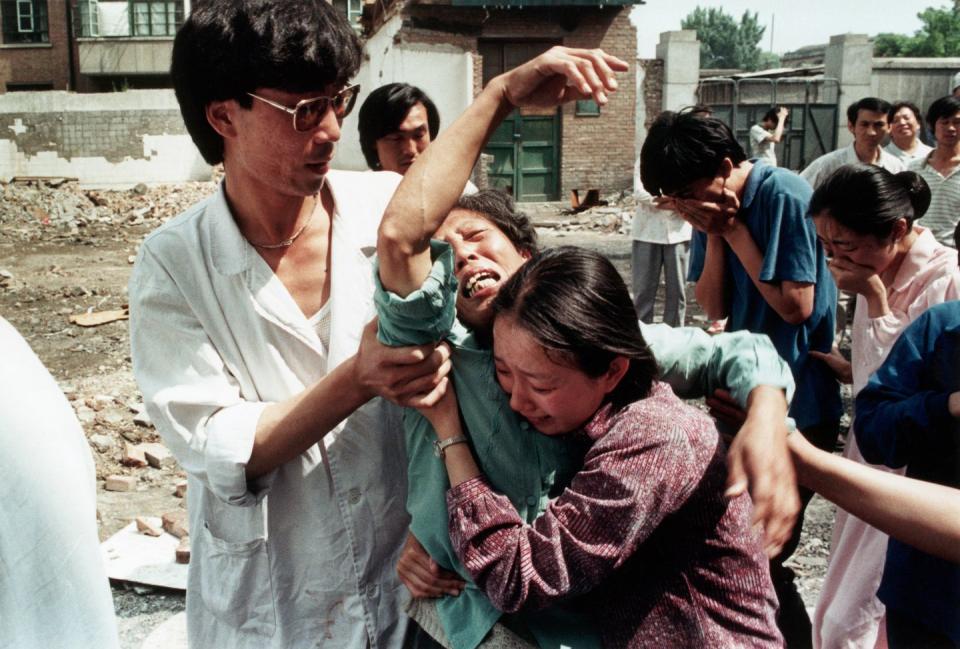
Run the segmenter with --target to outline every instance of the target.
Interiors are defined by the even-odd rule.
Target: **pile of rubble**
[[[558,210],[554,204],[547,204],[533,208],[535,225],[542,228],[549,228],[561,232],[569,232],[592,231],[600,233],[625,235],[630,233],[637,202],[632,192],[623,191],[600,198],[594,205]],[[529,209],[522,204],[520,208]]]
[[[148,223],[154,227],[179,213],[192,204],[215,191],[215,182],[198,182],[169,185],[148,186],[141,183],[128,190],[101,190],[83,189],[76,181],[65,179],[30,179],[0,185],[0,234],[21,241],[33,241],[47,236],[71,238],[77,236],[82,229],[98,226],[135,226]]]

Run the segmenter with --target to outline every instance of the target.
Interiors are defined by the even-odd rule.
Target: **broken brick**
[[[186,480],[176,482],[175,487],[174,496],[178,498],[185,498],[187,491],[187,486],[188,484]]]
[[[162,523],[163,529],[173,536],[181,539],[189,535],[189,524],[187,518],[187,513],[184,511],[175,511],[166,513],[162,515]]]
[[[148,519],[144,517],[136,517],[135,521],[138,532],[150,536],[159,537],[163,532],[163,530],[155,525]]]
[[[190,560],[190,543],[189,536],[183,536],[180,540],[175,552],[175,561],[179,564],[188,564]]]
[[[175,460],[169,450],[161,444],[157,443],[143,443],[138,446],[143,452],[147,462],[152,466],[156,468],[162,468],[175,465]]]
[[[135,446],[125,441],[123,456],[120,462],[125,465],[138,468],[147,466],[148,463],[143,450],[140,446]]]
[[[105,490],[109,491],[122,492],[132,491],[135,488],[137,480],[135,476],[111,475],[105,479]]]

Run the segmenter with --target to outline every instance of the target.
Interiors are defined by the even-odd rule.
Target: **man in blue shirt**
[[[651,126],[641,152],[641,180],[652,195],[667,195],[675,198],[678,212],[694,226],[688,279],[696,282],[695,295],[710,319],[728,318],[727,329],[767,334],[794,374],[797,390],[790,412],[802,434],[818,447],[828,450],[836,443],[842,406],[837,381],[828,366],[807,352],[829,352],[832,346],[837,292],[811,220],[806,217],[812,188],[796,174],[748,158],[728,127],[720,120],[695,114],[665,112]],[[793,585],[793,572],[782,565],[798,544],[800,531],[798,524],[791,542],[770,566],[782,608],[778,622],[790,648],[811,646],[811,629],[806,610]],[[804,492],[801,497],[808,502],[813,492]]]

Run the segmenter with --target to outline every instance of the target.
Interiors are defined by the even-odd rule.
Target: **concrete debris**
[[[137,516],[135,521],[138,532],[149,536],[158,537],[163,533],[163,530],[155,525],[147,517]]]
[[[137,479],[135,476],[116,475],[111,475],[106,477],[105,486],[105,491],[126,492],[133,491],[136,485]]]
[[[179,564],[188,564],[190,560],[190,540],[188,535],[181,538],[175,552],[175,561]]]
[[[83,229],[93,225],[143,227],[150,230],[216,190],[216,184],[212,182],[186,183],[174,186],[148,186],[142,183],[130,190],[98,190],[84,189],[74,180],[34,179],[0,186],[0,229],[4,236],[23,241],[38,240],[44,230],[54,230],[69,239],[80,235]]]
[[[148,462],[146,458],[144,449],[139,445],[134,445],[124,441],[124,452],[121,461],[122,465],[138,468],[147,466]]]
[[[108,435],[100,434],[94,434],[89,437],[89,441],[92,447],[99,453],[105,453],[112,449],[117,444],[114,438]]]
[[[96,312],[86,312],[79,314],[71,315],[68,320],[73,324],[83,327],[93,327],[121,320],[125,320],[129,319],[129,308]]]
[[[182,509],[177,511],[169,512],[162,515],[162,525],[164,530],[168,533],[180,539],[189,535],[189,523],[187,517],[187,512]]]
[[[159,443],[142,443],[139,447],[144,452],[147,462],[152,466],[156,468],[162,468],[171,467],[176,465],[176,461],[168,449]]]
[[[186,480],[181,480],[183,481],[178,481],[175,485],[174,495],[178,498],[184,498],[186,495],[188,484]]]

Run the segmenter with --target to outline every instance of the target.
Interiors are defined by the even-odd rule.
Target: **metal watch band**
[[[462,443],[467,443],[468,439],[466,436],[461,434],[444,440],[434,440],[433,445],[435,454],[438,458],[443,459],[445,458],[445,452],[446,448],[452,445]]]

